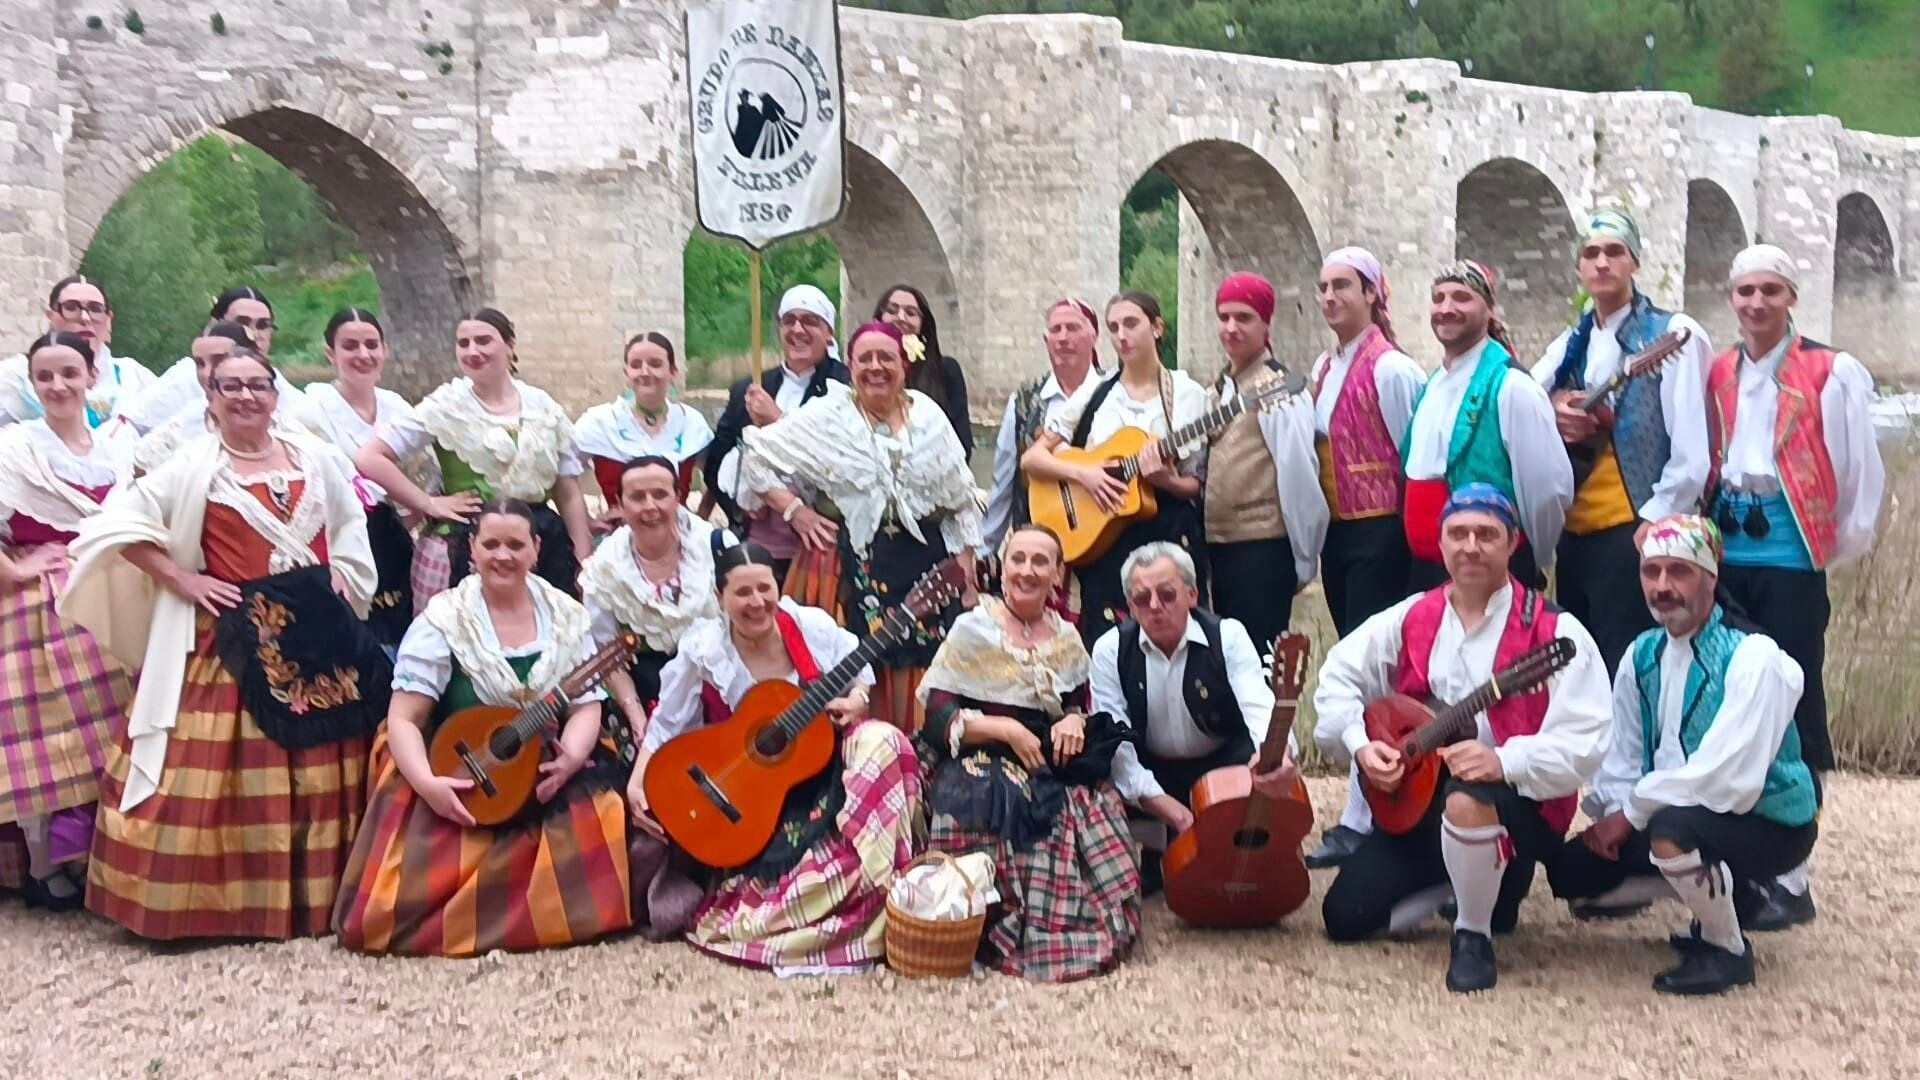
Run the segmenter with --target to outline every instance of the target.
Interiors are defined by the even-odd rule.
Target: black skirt
[[[535,522],[535,535],[541,545],[533,572],[550,584],[578,600],[580,594],[577,581],[580,565],[574,553],[572,540],[559,514],[546,504],[532,506]],[[462,581],[471,571],[471,540],[473,528],[471,524],[452,525],[447,537],[450,569],[449,587]]]
[[[936,761],[927,788],[927,806],[932,813],[949,817],[965,829],[985,829],[1023,850],[1049,835],[1057,817],[1065,805],[1068,786],[1094,786],[1109,780],[1115,752],[1132,738],[1132,728],[1115,722],[1108,712],[1095,713],[1086,717],[1084,749],[1064,764],[1055,762],[1051,736],[1053,719],[1039,709],[1018,708],[961,696],[956,702],[962,708],[1011,717],[1039,739],[1047,765],[1038,771],[1028,770],[1011,748],[1000,742],[962,748],[959,758],[947,758],[944,747],[922,749],[928,760]]]
[[[287,750],[299,750],[373,733],[386,716],[393,668],[378,640],[333,589],[329,567],[313,565],[240,584],[241,604],[221,614],[216,625],[216,646],[222,662],[238,684],[242,703],[265,734]]]
[[[396,648],[412,620],[413,610],[411,571],[414,548],[413,539],[391,502],[383,502],[366,512],[367,532],[377,572],[377,585],[367,622],[379,643]]]
[[[1130,525],[1108,553],[1077,571],[1082,599],[1080,632],[1089,650],[1100,636],[1128,616],[1125,585],[1121,580],[1121,569],[1128,556],[1146,543],[1162,541],[1178,544],[1192,558],[1196,569],[1201,605],[1209,603],[1210,573],[1204,534],[1204,522],[1198,501],[1180,500],[1164,493],[1157,494],[1158,512],[1154,519]]]
[[[926,543],[918,541],[889,517],[876,534],[864,559],[853,551],[846,527],[839,529],[839,551],[842,564],[842,595],[843,625],[862,638],[879,630],[887,610],[902,603],[918,579],[949,556],[937,516],[918,522]],[[888,650],[876,662],[876,667],[927,667],[961,609],[956,601],[935,615],[919,621],[906,641]]]

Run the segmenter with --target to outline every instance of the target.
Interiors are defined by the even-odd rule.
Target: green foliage
[[[143,35],[145,30],[144,23],[137,10],[129,9],[124,18],[124,24],[129,31],[136,35]]]
[[[88,29],[97,31],[103,29],[104,23],[100,16],[96,15],[86,17],[85,24]]]
[[[1717,65],[1718,88],[1721,100],[1730,107],[1748,112],[1765,111],[1788,85],[1789,75],[1782,38],[1782,9],[1780,0],[1742,0],[1743,14],[1731,19]]]
[[[683,265],[686,306],[686,340],[683,347],[692,364],[749,353],[751,345],[749,253],[739,245],[696,230],[687,243]],[[813,234],[783,241],[762,252],[763,348],[772,348],[777,334],[777,306],[780,295],[797,284],[812,284],[823,290],[838,308],[841,264],[837,247],[824,235]],[[864,321],[865,312],[841,312],[843,326]]]
[[[1164,248],[1152,248],[1141,251],[1122,279],[1122,288],[1148,292],[1160,301],[1167,329],[1158,346],[1162,361],[1168,368],[1177,367],[1177,339],[1179,280],[1179,264],[1177,248],[1171,245]]]

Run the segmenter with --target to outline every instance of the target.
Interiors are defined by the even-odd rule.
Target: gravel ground
[[[1317,906],[1331,873],[1317,873],[1315,901],[1270,932],[1230,934],[1189,931],[1153,902],[1137,954],[1120,972],[1088,983],[1050,988],[986,974],[951,983],[914,983],[883,972],[849,979],[784,981],[710,960],[680,945],[650,945],[633,938],[583,948],[467,961],[364,959],[324,941],[152,947],[91,916],[52,917],[0,903],[0,1074],[8,1077],[525,1076],[1163,1077],[1188,1075],[1449,1077],[1824,1077],[1920,1075],[1920,924],[1910,884],[1920,875],[1920,782],[1839,777],[1833,782],[1815,881],[1821,917],[1808,928],[1759,939],[1759,985],[1715,1000],[1685,1001],[1654,995],[1648,980],[1672,960],[1663,936],[1685,922],[1672,904],[1620,923],[1577,925],[1538,883],[1517,935],[1498,944],[1503,980],[1494,992],[1462,1000],[1442,988],[1448,937],[1438,921],[1412,941],[1335,947],[1321,937]],[[1325,778],[1311,782],[1321,822],[1333,821],[1345,785]]]

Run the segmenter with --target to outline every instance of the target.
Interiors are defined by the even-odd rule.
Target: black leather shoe
[[[1314,851],[1305,857],[1307,867],[1316,869],[1338,866],[1354,853],[1365,839],[1365,835],[1343,825],[1336,825],[1324,831],[1321,843]]]
[[[1450,962],[1446,978],[1446,988],[1456,993],[1469,993],[1491,989],[1497,983],[1497,969],[1492,941],[1489,937],[1472,931],[1456,930],[1452,937]]]
[[[1753,954],[1750,942],[1743,939],[1745,951],[1738,955],[1703,942],[1686,952],[1678,966],[1654,978],[1653,989],[1663,993],[1692,996],[1718,994],[1736,986],[1751,985],[1755,979]]]
[[[1817,914],[1810,892],[1796,895],[1775,880],[1751,886],[1763,896],[1752,914],[1743,918],[1742,923],[1745,929],[1758,932],[1776,932],[1813,921]]]
[[[1684,933],[1676,932],[1669,936],[1668,943],[1675,951],[1686,954],[1707,944],[1700,937],[1700,922],[1696,919],[1691,922],[1688,930]]]
[[[77,910],[84,905],[84,892],[76,892],[65,895],[58,895],[52,892],[43,881],[29,877],[20,891],[28,907],[38,908],[57,913]]]

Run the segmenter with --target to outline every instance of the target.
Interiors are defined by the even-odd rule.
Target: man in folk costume
[[[1640,583],[1647,606],[1661,625],[1638,636],[1614,680],[1612,741],[1586,803],[1594,824],[1572,840],[1548,867],[1554,893],[1575,904],[1625,905],[1663,897],[1679,898],[1696,916],[1690,932],[1672,938],[1682,963],[1654,979],[1654,989],[1675,994],[1712,994],[1755,981],[1752,947],[1741,932],[1742,912],[1758,897],[1746,884],[1771,879],[1808,857],[1817,836],[1818,788],[1804,760],[1792,716],[1804,682],[1800,666],[1769,637],[1734,624],[1714,600],[1723,543],[1718,528],[1706,518],[1677,514],[1650,525],[1643,538]]]
[[[1115,752],[1111,778],[1123,799],[1164,825],[1140,829],[1147,850],[1142,867],[1146,893],[1159,889],[1159,857],[1172,837],[1193,826],[1193,816],[1187,804],[1194,783],[1210,769],[1259,761],[1258,749],[1267,737],[1274,699],[1257,646],[1240,622],[1201,609],[1193,558],[1177,543],[1157,541],[1144,544],[1130,554],[1121,568],[1130,618],[1104,633],[1092,647],[1090,686],[1093,712],[1106,712],[1136,734]],[[1291,735],[1284,765],[1264,776],[1255,768],[1254,788],[1274,798],[1285,797],[1295,778]]]
[[[1085,301],[1069,297],[1057,301],[1047,310],[1045,334],[1051,373],[1026,383],[1009,397],[997,438],[992,484],[984,518],[984,544],[987,551],[996,551],[1009,530],[1030,522],[1026,480],[1019,466],[1019,458],[1045,432],[1046,426],[1071,404],[1082,403],[1099,382],[1091,376],[1099,371],[1097,348],[1100,330],[1097,315]]]
[[[1518,514],[1504,492],[1478,482],[1457,489],[1443,510],[1440,543],[1451,582],[1404,601],[1368,620],[1328,651],[1318,680],[1316,739],[1325,753],[1357,761],[1365,783],[1389,792],[1401,783],[1405,768],[1399,749],[1368,737],[1364,715],[1367,704],[1394,693],[1445,702],[1460,701],[1522,655],[1559,637],[1571,640],[1575,651],[1570,663],[1546,688],[1502,699],[1476,718],[1477,736],[1439,750],[1447,775],[1421,824],[1398,836],[1377,829],[1343,864],[1322,905],[1328,935],[1342,942],[1411,929],[1439,911],[1450,896],[1458,903],[1446,986],[1457,993],[1489,989],[1498,979],[1491,934],[1513,930],[1537,862],[1557,855],[1574,814],[1577,793],[1605,755],[1610,716],[1606,674],[1585,627],[1510,573],[1510,559],[1519,545]]]
[[[1726,597],[1800,665],[1806,683],[1794,716],[1804,762],[1818,774],[1834,767],[1823,682],[1824,640],[1830,613],[1827,568],[1861,557],[1871,546],[1886,485],[1869,409],[1874,393],[1871,375],[1856,358],[1798,334],[1790,313],[1797,299],[1798,271],[1788,253],[1770,245],[1756,245],[1736,256],[1730,276],[1732,305],[1740,324],[1741,343],[1715,359],[1707,385],[1711,461],[1711,512],[1727,541],[1720,584]],[[1763,888],[1765,901],[1746,928],[1769,931],[1811,920],[1815,913],[1805,864]]]
[[[1216,432],[1209,447],[1203,506],[1205,537],[1217,584],[1213,603],[1219,615],[1242,622],[1263,654],[1271,650],[1274,639],[1289,626],[1293,596],[1314,578],[1327,524],[1327,503],[1318,483],[1313,444],[1313,407],[1305,397],[1297,396],[1267,407],[1256,407]],[[1215,403],[1223,406],[1242,393],[1251,394],[1285,373],[1271,351],[1270,325],[1276,305],[1275,289],[1266,279],[1250,273],[1237,273],[1223,280],[1216,297],[1217,330],[1229,364],[1214,387]]]
[[[1472,260],[1459,260],[1445,268],[1432,284],[1430,324],[1444,351],[1442,366],[1424,383],[1400,448],[1407,479],[1403,522],[1414,561],[1409,583],[1414,589],[1429,588],[1447,580],[1439,545],[1440,513],[1452,492],[1474,482],[1492,485],[1518,508],[1519,541],[1511,563],[1516,578],[1534,588],[1551,566],[1573,492],[1572,471],[1555,425],[1552,404],[1541,387],[1517,368],[1504,326],[1496,315],[1496,280],[1492,269]]]
[[[1609,671],[1616,667],[1631,641],[1654,624],[1645,607],[1621,602],[1638,576],[1638,542],[1653,521],[1698,506],[1708,471],[1707,435],[1702,425],[1705,374],[1713,355],[1706,332],[1694,319],[1656,307],[1636,286],[1642,244],[1636,221],[1623,211],[1606,210],[1591,216],[1576,251],[1576,273],[1591,302],[1575,327],[1558,336],[1532,371],[1553,396],[1559,432],[1573,456],[1576,488],[1558,550],[1557,599],[1591,629]],[[1572,400],[1619,374],[1625,361],[1667,332],[1691,333],[1682,351],[1662,368],[1631,381],[1593,414],[1577,408]],[[1597,454],[1584,450],[1598,437]]]
[[[1365,249],[1347,246],[1326,256],[1318,281],[1321,310],[1338,344],[1316,360],[1311,371],[1321,486],[1331,514],[1320,564],[1327,602],[1337,632],[1343,635],[1407,595],[1410,557],[1401,513],[1406,481],[1397,438],[1405,432],[1427,372],[1397,346],[1389,316],[1390,288],[1379,260]],[[1349,799],[1338,824],[1326,830],[1319,847],[1305,858],[1309,868],[1336,866],[1355,850],[1372,827],[1372,815],[1360,787],[1357,768],[1350,775]]]

